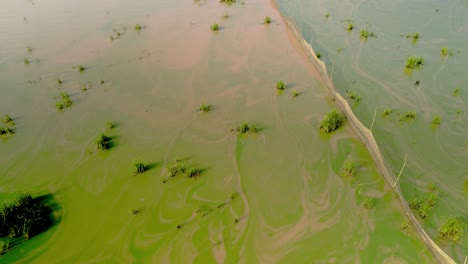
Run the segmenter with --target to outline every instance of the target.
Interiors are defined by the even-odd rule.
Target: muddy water
[[[344,2],[333,1],[278,1],[281,10],[298,25],[304,38],[320,53],[329,70],[336,88],[345,96],[348,89],[362,97],[360,102],[348,101],[359,118],[365,125],[370,126],[375,108],[378,114],[373,129],[374,137],[396,175],[402,166],[405,152],[408,156],[408,162],[399,184],[408,200],[423,195],[429,182],[438,185],[441,201],[434,209],[430,217],[421,221],[428,232],[447,253],[459,261],[463,261],[467,251],[468,241],[466,237],[457,243],[450,243],[437,239],[437,228],[451,214],[467,219],[467,193],[463,186],[467,176],[467,144],[468,116],[466,112],[467,93],[465,87],[467,77],[464,73],[468,69],[466,47],[468,7],[464,1],[450,1],[442,3],[437,1],[401,1],[397,3],[352,1]],[[421,69],[410,72],[404,70],[405,59],[411,55],[424,57],[424,65]],[[413,110],[417,116],[415,121],[399,122],[399,116]],[[375,33],[375,37],[361,38],[360,33],[363,28]],[[432,127],[431,122],[435,116],[440,116],[442,121],[438,128]],[[393,110],[388,118],[380,118],[382,111],[388,107]],[[445,46],[454,54],[442,57],[440,50]],[[419,31],[420,38],[416,40],[405,36]],[[350,22],[355,28],[351,31],[345,30]]]
[[[2,262],[37,263],[51,262],[116,263],[224,263],[273,263],[329,262],[336,263],[433,263],[433,259],[427,248],[412,232],[399,230],[406,219],[389,187],[378,174],[368,153],[347,126],[330,136],[321,134],[318,129],[321,118],[334,107],[322,82],[294,38],[290,35],[279,14],[269,1],[254,1],[228,6],[213,2],[172,1],[104,2],[30,2],[2,3],[0,17],[1,43],[0,86],[0,113],[12,115],[17,125],[16,135],[0,143],[0,186],[2,201],[21,191],[28,191],[34,194],[52,193],[60,205],[60,221],[48,231],[19,245],[2,257]],[[202,177],[188,180],[181,176],[169,179],[167,169],[176,162],[202,169]],[[114,147],[106,152],[97,152],[92,142],[102,131],[113,138]],[[54,98],[62,91],[68,92],[74,102],[72,107],[59,112],[54,108]],[[244,120],[260,128],[260,134],[243,136],[230,131]],[[359,165],[356,179],[342,176],[341,168],[346,160],[356,160]],[[133,160],[141,160],[151,168],[145,173],[133,177],[131,166]],[[200,103],[213,104],[213,111],[203,114],[195,112]],[[288,88],[279,94],[274,86],[279,79],[286,81]],[[111,131],[105,131],[104,120],[113,120],[118,125]],[[366,210],[362,205],[367,198],[374,198],[374,209]],[[211,32],[208,27],[215,22],[220,25],[220,32]],[[87,69],[79,74],[72,66],[82,64]],[[271,16],[273,23],[262,25],[264,16]],[[139,33],[132,28],[137,23],[145,26]],[[231,16],[226,21],[221,18],[226,11]],[[298,98],[292,98],[292,90],[300,92]],[[22,62],[26,56],[31,62],[26,65]],[[203,214],[195,213],[203,205]],[[34,48],[29,54],[26,46]]]

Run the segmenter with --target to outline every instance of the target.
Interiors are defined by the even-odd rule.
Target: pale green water
[[[52,193],[61,207],[61,221],[48,231],[21,244],[0,258],[1,263],[188,263],[258,263],[434,263],[432,257],[425,245],[411,233],[400,231],[400,225],[406,220],[389,187],[377,173],[370,157],[346,126],[329,137],[318,132],[321,117],[333,108],[325,89],[297,44],[288,33],[279,14],[268,1],[254,1],[228,7],[212,2],[173,1],[105,2],[82,1],[78,3],[52,2],[34,2],[3,3],[0,14],[1,41],[0,55],[0,114],[11,114],[17,125],[16,135],[0,144],[0,194],[3,200],[22,190],[35,194]],[[187,164],[206,169],[197,181],[178,177],[163,184],[167,174],[166,167],[180,158]],[[112,120],[119,125],[107,135],[113,136],[116,144],[110,151],[94,153],[93,141],[104,129],[104,120]],[[245,119],[263,129],[255,136],[237,136],[229,131]],[[340,175],[343,163],[349,159],[359,161],[359,171],[354,182]],[[75,104],[59,113],[54,106],[54,99],[62,91],[69,92]],[[132,176],[131,163],[136,158],[155,167],[141,175]],[[213,104],[214,110],[206,115],[195,112],[200,103]],[[112,28],[128,27],[120,39],[110,41]],[[291,87],[281,94],[276,93],[274,85],[281,78]],[[202,203],[212,211],[203,217],[193,213]],[[362,205],[367,197],[375,198],[374,209],[366,210]],[[72,69],[72,65],[84,64],[88,69],[81,74]],[[217,21],[221,32],[212,33],[208,26]],[[356,183],[362,184],[363,190],[359,195],[351,186]],[[274,22],[267,26],[260,24],[268,14]],[[140,33],[132,30],[135,23],[146,26]],[[24,65],[24,57],[41,60]],[[299,97],[291,99],[292,89],[300,91]],[[227,21],[220,18],[227,10],[231,16]],[[82,82],[91,86],[87,91],[81,91]],[[228,199],[229,193],[238,193],[232,201]],[[27,55],[26,45],[35,48]],[[62,85],[57,84],[56,77],[64,80]],[[142,210],[136,216],[132,210]]]
[[[348,89],[363,97],[360,103],[350,102],[354,111],[366,126],[370,126],[376,108],[378,114],[373,129],[374,135],[385,157],[397,175],[402,165],[404,154],[408,153],[408,162],[400,182],[405,195],[409,200],[422,194],[428,183],[432,182],[439,186],[441,202],[435,207],[430,217],[422,221],[432,238],[437,238],[437,228],[449,215],[457,215],[466,220],[468,216],[467,193],[464,185],[468,175],[467,161],[468,153],[468,116],[466,112],[468,56],[466,45],[468,38],[468,6],[466,1],[400,1],[396,2],[380,1],[282,1],[278,4],[283,13],[297,24],[306,40],[321,53],[337,89],[344,95]],[[461,263],[468,252],[468,239],[466,236],[456,244],[435,239],[449,254]],[[411,55],[424,57],[424,66],[410,75],[404,73],[405,59]],[[399,115],[412,110],[417,114],[416,120],[408,123],[398,122]],[[360,39],[360,33],[363,28],[375,33],[376,38]],[[443,123],[436,130],[431,127],[432,118],[439,115]],[[400,36],[419,31],[421,38],[415,41]],[[385,107],[394,109],[389,119],[379,118]],[[447,47],[453,52],[453,56],[441,56],[442,47]],[[346,31],[347,20],[351,20],[355,29],[350,32]],[[460,89],[458,97],[453,94],[456,88]],[[415,81],[420,81],[419,87],[415,85]]]

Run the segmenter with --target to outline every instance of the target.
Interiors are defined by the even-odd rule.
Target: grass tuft
[[[345,176],[355,176],[357,173],[357,163],[354,161],[347,161],[344,165],[342,169],[344,177]]]

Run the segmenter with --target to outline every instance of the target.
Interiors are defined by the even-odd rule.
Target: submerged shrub
[[[421,57],[411,56],[407,58],[405,66],[406,69],[411,69],[411,70],[419,68],[423,65],[423,58]]]
[[[349,23],[347,27],[347,29],[348,31],[352,31],[354,27],[352,23]]]
[[[450,217],[443,223],[439,229],[439,234],[442,238],[446,238],[451,240],[456,241],[460,240],[464,235],[465,228],[465,224],[463,220],[457,217]]]
[[[140,31],[142,28],[143,27],[139,24],[136,24],[134,27],[134,28],[136,31]]]
[[[432,121],[432,125],[435,127],[438,127],[441,123],[441,117],[439,116],[435,116]]]
[[[405,114],[400,116],[400,120],[401,122],[405,121],[414,120],[416,118],[416,114],[415,112],[409,111],[410,112],[406,112]]]
[[[324,119],[322,121],[320,127],[320,129],[326,133],[330,133],[333,132],[338,129],[342,125],[343,121],[343,117],[335,110],[326,115]]]
[[[140,174],[146,171],[146,166],[141,162],[138,161],[134,162],[132,166],[133,170],[133,174],[135,175]]]
[[[284,90],[286,89],[286,85],[283,81],[279,80],[281,81],[277,81],[276,86],[277,90]]]
[[[111,148],[112,142],[112,138],[107,136],[103,134],[100,134],[95,141],[96,148],[99,150],[107,150]]]
[[[293,91],[292,92],[292,97],[294,98],[298,96],[299,94],[299,92],[295,90]]]
[[[271,22],[271,18],[267,16],[266,18],[265,16],[264,23],[265,24],[270,24]]]
[[[211,105],[201,104],[199,108],[198,107],[198,111],[203,112],[207,112],[211,111],[212,107]]]
[[[216,24],[211,25],[210,29],[213,31],[218,31],[219,29],[219,28],[218,24],[214,23]]]
[[[322,58],[321,57],[321,53],[320,52],[316,52],[315,54],[318,59]]]
[[[441,50],[441,55],[445,56],[449,56],[453,55],[453,52],[448,49],[447,47],[443,47]]]
[[[382,113],[382,117],[387,117],[391,114],[392,110],[392,109],[387,107],[387,108],[384,109]]]
[[[107,120],[106,119],[105,124],[106,129],[110,130],[114,128],[115,128],[115,124],[111,121]]]
[[[354,101],[358,101],[357,102],[361,101],[361,97],[357,94],[350,90],[347,90],[347,94],[348,98],[349,98]]]
[[[344,176],[355,176],[357,173],[357,163],[354,161],[347,161],[344,165],[342,169]]]
[[[370,198],[367,198],[364,202],[364,208],[370,210],[368,209],[372,209],[374,205],[374,199]]]
[[[53,221],[51,217],[52,210],[47,206],[44,203],[41,199],[33,199],[30,194],[21,194],[15,198],[12,202],[4,203],[0,209],[0,237],[3,238],[10,239],[22,237],[27,239],[44,231],[52,225]],[[5,248],[5,241],[2,247]]]
[[[75,67],[78,72],[83,72],[87,69],[82,65],[79,65]]]
[[[29,64],[30,62],[28,58],[24,58],[24,64]]]
[[[250,125],[246,122],[243,122],[236,130],[238,133],[243,134],[251,133],[253,134],[258,133],[259,129],[256,127],[252,125]]]
[[[368,38],[369,34],[368,30],[366,29],[362,29],[361,32],[361,37],[366,38]]]
[[[218,2],[222,3],[227,4],[232,4],[236,3],[236,0],[221,0]]]

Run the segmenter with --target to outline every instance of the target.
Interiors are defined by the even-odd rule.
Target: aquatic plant
[[[454,53],[447,48],[448,47],[443,47],[441,50],[441,55],[444,56],[452,56],[453,54]]]
[[[321,57],[321,53],[320,52],[316,52],[315,54],[318,59],[322,58]]]
[[[374,199],[370,198],[367,198],[364,202],[364,208],[370,210],[368,209],[372,209],[374,205]]]
[[[143,27],[139,24],[136,24],[134,27],[134,28],[136,31],[140,31],[142,28]]]
[[[405,64],[405,68],[408,69],[412,69],[410,70],[421,68],[419,67],[423,66],[423,59],[424,58],[415,56],[411,56],[409,57],[408,57]]]
[[[83,72],[87,69],[82,65],[80,65],[72,67],[77,70],[79,72]]]
[[[24,64],[29,64],[30,62],[28,58],[24,58]]]
[[[186,174],[185,172],[187,178],[199,178],[197,177],[201,176],[202,170],[201,170],[197,168],[189,168],[188,170],[187,168]]]
[[[139,161],[134,161],[132,165],[133,175],[135,175],[143,173],[146,171],[146,167],[143,163]]]
[[[259,132],[259,129],[256,127],[252,125],[250,125],[246,122],[244,122],[235,130],[240,134],[245,134],[249,133],[254,134]]]
[[[387,107],[387,108],[384,109],[382,113],[382,118],[387,117],[391,114],[392,110],[392,109]]]
[[[114,128],[115,128],[116,125],[111,121],[107,120],[106,119],[105,124],[106,129],[110,130]]]
[[[227,12],[223,14],[222,19],[228,19],[230,16]]]
[[[347,97],[354,101],[358,102],[361,101],[361,97],[357,94],[350,90],[345,91],[347,92]]]
[[[434,183],[429,183],[426,188],[428,189],[426,190],[432,191],[436,191],[438,188],[436,184]]]
[[[106,82],[104,80],[100,80],[100,84],[104,84]]]
[[[7,114],[5,115],[1,118],[0,117],[0,122],[4,124],[14,125],[14,121],[12,117]]]
[[[354,27],[352,23],[348,23],[347,29],[348,31],[352,31]]]
[[[443,223],[439,229],[439,236],[450,240],[457,241],[461,239],[464,236],[464,232],[466,227],[464,221],[458,217],[451,216]]]
[[[218,31],[219,29],[219,28],[218,24],[214,23],[216,24],[211,25],[210,28],[212,31]]]
[[[413,199],[409,201],[409,207],[414,211],[423,219],[427,218],[429,216],[432,209],[437,203],[439,199],[438,194],[434,192],[430,192],[426,197],[425,199],[419,198],[413,198]]]
[[[61,79],[59,78],[57,78],[57,82],[59,85],[63,83]]]
[[[354,161],[347,161],[344,165],[342,169],[344,176],[355,176],[357,173],[357,163]]]
[[[211,105],[201,104],[198,109],[199,112],[206,112],[204,113],[211,111],[212,107]]]
[[[343,117],[335,110],[326,115],[323,120],[322,120],[320,125],[320,129],[326,133],[330,133],[336,131],[342,125],[343,121]]]
[[[460,88],[455,88],[453,92],[453,95],[457,97],[459,96]]]
[[[438,127],[441,123],[441,117],[439,116],[435,116],[432,121],[432,126],[434,127]]]
[[[270,24],[271,22],[271,18],[267,16],[267,17],[264,18],[264,24]]]
[[[361,32],[361,37],[366,38],[370,37],[369,36],[369,33],[367,29],[362,29]]]
[[[99,150],[107,150],[111,148],[112,142],[112,138],[107,136],[106,135],[101,133],[96,139],[95,142],[96,148]]]
[[[402,122],[405,121],[414,120],[416,117],[416,113],[411,111],[406,112],[404,115],[401,115],[399,120]]]
[[[228,4],[228,5],[236,3],[236,0],[220,0],[219,2],[224,4]]]
[[[204,216],[209,213],[209,211],[208,207],[204,204],[203,204],[199,206],[195,211],[196,214],[202,216]]]
[[[34,199],[30,194],[26,193],[17,196],[13,201],[9,202],[3,203],[0,209],[0,237],[4,239],[12,239],[21,237],[28,239],[46,230],[53,224],[53,220],[51,216],[52,209],[44,203],[43,199],[36,198]],[[3,249],[8,248],[9,242],[3,243]]]
[[[27,46],[26,49],[28,53],[31,53],[33,50],[33,48],[29,46]]]
[[[286,84],[281,80],[279,81],[277,81],[276,86],[277,90],[285,90],[286,88]]]
[[[330,13],[328,12],[326,12],[324,16],[326,17],[324,18],[329,18],[330,17]]]
[[[298,96],[299,94],[299,92],[295,90],[293,91],[292,92],[292,97],[294,98]]]

